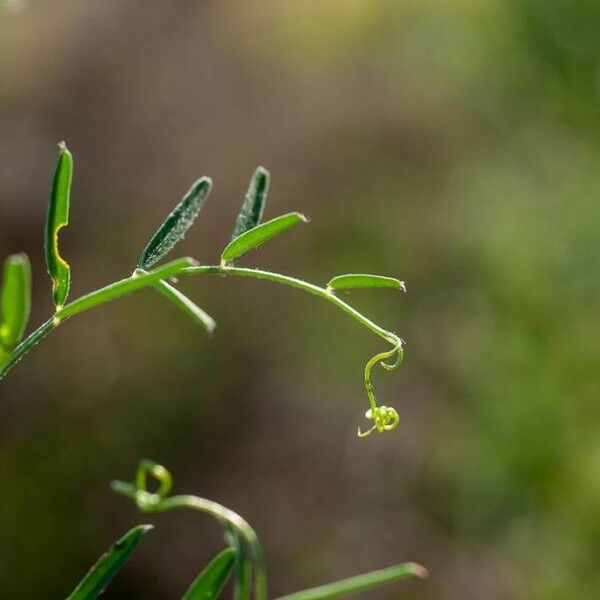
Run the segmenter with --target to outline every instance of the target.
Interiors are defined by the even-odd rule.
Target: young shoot
[[[71,268],[59,251],[59,231],[68,224],[73,165],[73,159],[65,143],[61,142],[49,198],[45,240],[46,264],[51,280],[55,313],[22,340],[29,313],[31,290],[28,259],[23,255],[13,255],[6,258],[0,300],[0,379],[42,339],[69,318],[110,301],[148,287],[152,288],[210,333],[216,328],[214,319],[166,280],[180,276],[201,276],[213,274],[266,280],[298,289],[324,300],[385,341],[391,348],[375,355],[365,364],[364,377],[368,406],[366,417],[371,423],[365,432],[358,429],[359,438],[375,432],[391,431],[399,425],[400,417],[395,408],[378,404],[372,382],[372,371],[377,365],[386,370],[393,370],[402,363],[404,353],[403,342],[396,334],[380,326],[336,295],[338,291],[365,288],[386,288],[405,291],[404,281],[379,275],[349,273],[336,276],[323,287],[290,276],[259,269],[235,266],[235,262],[252,250],[299,224],[307,223],[308,219],[299,212],[291,212],[261,223],[269,186],[269,172],[259,166],[250,181],[240,212],[235,223],[232,239],[223,250],[218,265],[203,265],[189,257],[176,260],[159,267],[155,266],[181,241],[206,203],[212,187],[211,179],[203,176],[195,182],[149,240],[130,276],[68,302],[71,279]]]
[[[212,501],[193,495],[169,495],[172,487],[172,476],[162,465],[143,459],[139,465],[133,482],[113,481],[111,486],[114,491],[132,499],[143,513],[165,512],[173,509],[186,508],[205,513],[213,517],[222,525],[229,547],[218,554],[200,574],[181,600],[201,599],[210,600],[218,598],[233,570],[234,574],[234,600],[267,600],[267,579],[263,551],[257,535],[247,521],[229,509]],[[427,576],[427,570],[418,564],[409,562],[281,597],[277,600],[326,600],[345,597],[413,576],[423,578]],[[148,477],[152,478],[157,488],[155,492],[149,492]]]

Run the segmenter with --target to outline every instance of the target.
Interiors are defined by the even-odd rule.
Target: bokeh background
[[[0,14],[0,255],[25,250],[33,261],[34,326],[51,312],[51,293],[41,254],[45,207],[58,141],[66,139],[76,160],[70,225],[60,240],[73,269],[72,297],[129,274],[150,234],[195,178],[206,173],[216,181],[213,194],[196,225],[176,252],[213,264],[228,239],[249,178],[258,163],[273,173],[267,216],[303,209],[313,222],[266,245],[242,261],[321,282],[346,271],[399,275],[408,285],[406,297],[386,290],[352,293],[350,301],[409,342],[402,369],[375,375],[381,402],[398,407],[404,420],[394,433],[357,440],[356,426],[364,423],[363,364],[383,346],[377,338],[318,299],[270,283],[206,277],[181,281],[181,287],[219,321],[213,340],[149,290],[82,315],[54,333],[2,382],[0,397],[0,588],[5,598],[64,598],[102,550],[134,523],[152,522],[157,526],[106,594],[107,598],[178,598],[202,565],[224,545],[218,525],[192,513],[139,516],[134,506],[108,490],[111,478],[130,479],[140,457],[153,458],[173,470],[176,491],[199,493],[244,514],[263,539],[274,596],[409,559],[429,567],[430,580],[397,585],[371,597],[435,599],[584,599],[600,597],[600,3],[592,0],[428,0],[176,1],[65,0],[12,2]]]

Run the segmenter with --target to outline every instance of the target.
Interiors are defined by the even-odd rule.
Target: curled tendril
[[[127,483],[119,481],[114,481],[112,485],[114,490],[134,500],[139,509],[143,512],[153,512],[158,507],[162,500],[168,496],[172,487],[172,477],[169,471],[161,465],[149,460],[143,460],[139,463],[135,478],[135,483]],[[158,489],[154,492],[148,491],[148,474],[158,483]]]
[[[382,406],[378,406],[371,379],[372,375],[372,369],[378,364],[383,368],[390,371],[395,369],[402,363],[403,357],[403,341],[399,338],[395,337],[394,342],[394,348],[388,351],[377,354],[368,361],[365,367],[364,378],[365,376],[365,387],[370,407],[364,416],[375,423],[369,429],[364,432],[358,427],[358,436],[361,438],[366,437],[375,431],[379,432],[390,431],[394,429],[398,426],[400,419],[398,412],[392,407]],[[396,358],[390,363],[386,360]]]
[[[191,495],[177,495],[169,496],[172,486],[172,478],[170,472],[161,465],[149,460],[142,460],[139,464],[133,484],[114,480],[111,485],[113,490],[133,500],[142,512],[162,512],[179,508],[193,509],[210,515],[215,518],[224,526],[231,546],[235,549],[239,559],[239,564],[249,585],[254,578],[254,600],[267,600],[267,581],[263,551],[257,536],[251,526],[240,516],[229,509],[210,500]],[[147,484],[150,476],[157,485],[156,491],[150,491]]]

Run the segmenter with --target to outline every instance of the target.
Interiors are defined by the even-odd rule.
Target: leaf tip
[[[71,154],[69,150],[65,141],[63,140],[57,144],[57,145],[61,153]]]
[[[415,563],[407,563],[406,567],[407,566],[410,570],[413,575],[422,579],[426,579],[429,575],[429,571],[423,566],[419,564]]]
[[[187,261],[189,267],[196,267],[200,266],[201,262],[196,259],[192,257],[185,257]]]
[[[112,546],[117,549],[124,546],[128,541],[137,544],[147,533],[155,527],[151,524],[141,524],[134,527],[118,540]]]
[[[209,176],[202,176],[196,181],[197,185],[201,185],[202,184],[206,185],[211,188],[212,188],[213,184],[213,179]]]
[[[269,172],[264,166],[260,165],[256,168],[255,172],[256,174],[260,174],[268,177],[270,174]]]
[[[8,257],[14,264],[22,265],[27,264],[29,264],[29,260],[27,254],[22,252],[20,253],[13,254]]]

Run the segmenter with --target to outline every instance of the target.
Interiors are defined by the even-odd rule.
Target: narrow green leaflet
[[[423,578],[427,576],[427,569],[415,563],[405,563],[388,568],[364,574],[347,579],[302,591],[281,597],[276,600],[328,600],[352,595],[372,589],[413,576]]]
[[[152,237],[143,251],[138,262],[138,268],[147,269],[160,260],[173,249],[176,244],[180,241],[191,226],[205,203],[212,188],[212,180],[207,177],[202,177],[195,182],[184,196],[180,202],[167,217]]]
[[[264,209],[269,187],[270,176],[268,171],[260,165],[255,171],[250,181],[240,212],[237,217],[231,240],[235,239],[247,231],[257,226],[262,219]]]
[[[209,335],[212,335],[216,326],[214,319],[176,288],[164,281],[160,281],[154,285],[156,290],[184,312],[196,322],[205,328]]]
[[[227,583],[236,560],[236,551],[232,548],[226,548],[217,555],[198,576],[191,585],[184,595],[181,600],[216,600]]]
[[[73,158],[63,141],[59,145],[59,154],[56,168],[52,183],[48,207],[45,243],[45,250],[47,269],[52,280],[53,298],[55,306],[59,308],[66,302],[70,285],[70,266],[60,255],[58,247],[58,236],[59,230],[68,224],[69,216],[70,193],[73,173]]]
[[[152,525],[140,525],[130,530],[107,551],[90,570],[67,600],[93,600],[99,596],[118,573],[132,554],[145,535],[152,529]]]
[[[275,236],[300,223],[307,223],[308,219],[300,213],[295,212],[286,214],[268,221],[249,230],[242,234],[227,245],[222,254],[221,258],[222,266],[233,261],[245,253],[257,247]]]
[[[31,269],[28,257],[23,253],[10,256],[5,260],[0,301],[0,357],[10,352],[18,343],[22,337],[29,318],[31,302]]]
[[[399,289],[404,292],[406,291],[404,282],[392,277],[367,274],[345,274],[332,278],[327,285],[327,289],[331,291],[343,290],[361,288],[388,288]]]

